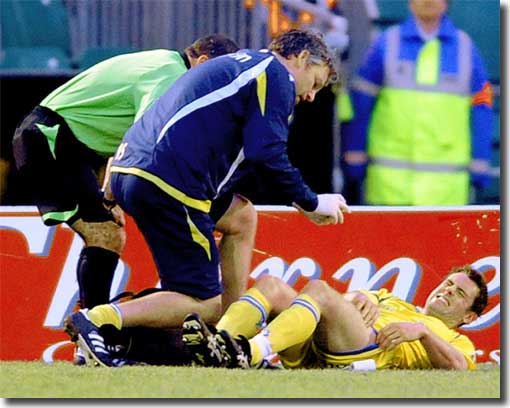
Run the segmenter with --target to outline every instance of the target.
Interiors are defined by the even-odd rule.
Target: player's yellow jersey
[[[427,353],[420,341],[406,342],[401,343],[391,351],[384,351],[375,344],[371,345],[364,349],[348,353],[327,353],[317,347],[311,340],[300,350],[307,350],[297,359],[286,359],[284,354],[281,359],[285,366],[294,368],[300,366],[312,367],[323,366],[346,366],[356,361],[371,359],[375,361],[377,369],[388,368],[415,369],[424,369],[433,368]],[[470,369],[475,369],[474,357],[475,347],[468,337],[449,328],[440,320],[434,317],[425,315],[413,305],[395,296],[384,288],[376,291],[361,291],[370,297],[372,301],[380,306],[380,315],[373,326],[376,331],[390,323],[399,322],[420,322],[426,325],[432,332],[464,354]]]

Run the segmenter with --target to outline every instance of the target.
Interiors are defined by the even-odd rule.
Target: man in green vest
[[[97,64],[74,77],[47,96],[23,121],[16,130],[13,142],[13,148],[16,165],[24,179],[46,225],[68,224],[85,241],[77,265],[77,277],[81,308],[89,308],[109,302],[111,286],[115,270],[126,240],[122,210],[115,203],[104,197],[97,180],[108,157],[113,156],[128,128],[181,76],[189,69],[211,58],[237,51],[240,47],[232,40],[220,33],[199,38],[183,51],[160,49],[120,55]],[[222,261],[222,274],[225,290],[223,298],[224,308],[237,299],[246,289],[256,229],[256,211],[248,200],[235,193],[215,200],[210,215],[217,221],[216,229],[223,234],[220,244],[220,254]]]
[[[492,88],[478,50],[466,33],[456,28],[446,14],[448,4],[447,0],[410,0],[409,5],[412,15],[405,21],[384,31],[372,45],[351,84],[351,96],[355,113],[352,121],[344,124],[343,139],[343,161],[346,180],[361,182],[365,177],[364,202],[373,205],[467,205],[470,198],[470,181],[476,188],[485,187],[490,182],[489,164],[493,118],[492,108],[493,100]]]

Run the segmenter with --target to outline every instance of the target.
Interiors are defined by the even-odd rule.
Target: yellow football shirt
[[[390,368],[413,369],[424,369],[433,368],[427,353],[420,341],[406,342],[401,343],[391,351],[385,351],[373,344],[364,349],[347,353],[329,353],[318,348],[310,338],[306,345],[300,346],[303,353],[300,357],[294,353],[290,354],[282,353],[281,358],[283,364],[289,368],[306,367],[320,367],[347,366],[356,361],[371,359],[375,361],[377,369]],[[469,338],[448,327],[439,319],[423,314],[413,305],[395,296],[386,289],[381,289],[376,291],[370,291],[362,290],[372,301],[380,306],[380,315],[374,324],[374,329],[378,331],[389,323],[400,322],[420,322],[424,324],[435,334],[463,353],[468,363],[469,369],[475,369],[474,356],[475,348]]]

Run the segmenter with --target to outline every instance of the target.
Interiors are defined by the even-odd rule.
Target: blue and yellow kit
[[[317,207],[317,195],[305,184],[299,171],[291,165],[287,153],[289,125],[296,99],[295,81],[285,66],[271,52],[242,50],[234,54],[217,57],[193,68],[177,80],[128,131],[117,151],[112,167],[112,190],[121,207],[134,218],[150,247],[158,268],[162,288],[204,299],[219,295],[222,290],[219,274],[218,252],[213,233],[215,224],[210,212],[211,204],[234,192],[236,182],[257,166],[265,167],[290,203],[295,202],[310,212]]]
[[[295,100],[295,80],[272,53],[260,51],[242,50],[237,53],[216,58],[196,67],[178,79],[170,89],[127,132],[114,162],[113,172],[136,174],[154,183],[184,204],[195,206],[207,211],[208,202],[227,190],[249,170],[252,163],[260,163],[267,168],[288,198],[288,204],[294,201],[310,212],[317,206],[317,197],[304,182],[298,170],[291,165],[287,155],[287,144],[289,120],[293,112]]]

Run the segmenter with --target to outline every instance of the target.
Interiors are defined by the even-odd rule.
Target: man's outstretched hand
[[[304,215],[313,222],[318,225],[324,225],[335,224],[344,222],[344,217],[343,213],[349,213],[351,212],[344,197],[340,194],[318,194],[318,204],[316,209],[312,212],[306,211],[297,204],[293,202],[293,206],[299,210]]]

